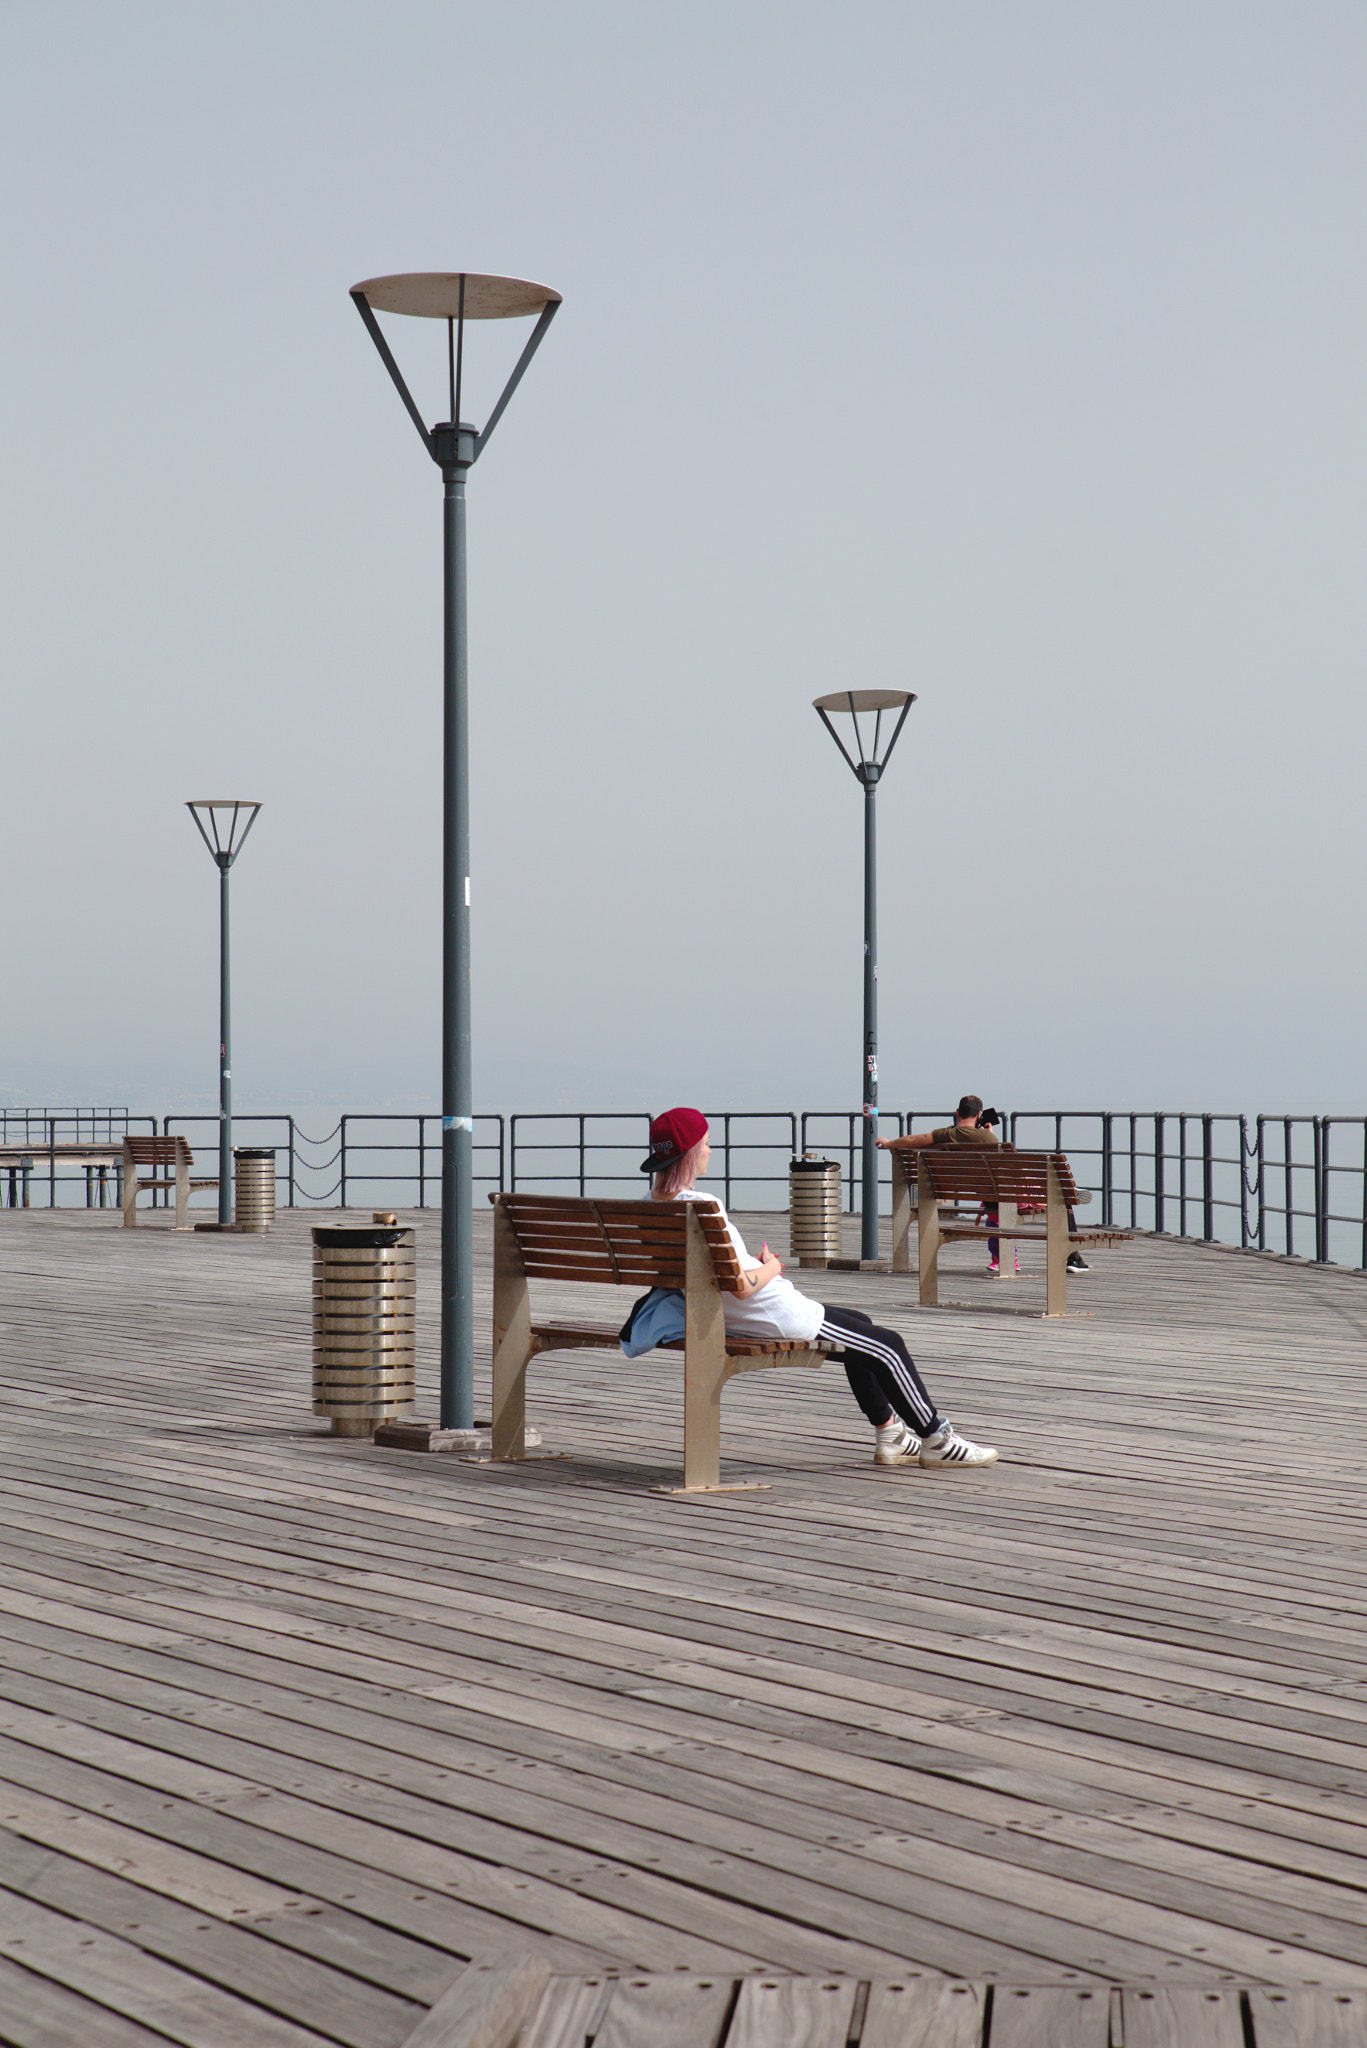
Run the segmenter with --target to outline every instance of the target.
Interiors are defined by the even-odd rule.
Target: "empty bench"
[[[938,1306],[938,1254],[942,1243],[1000,1238],[1004,1243],[1034,1241],[1046,1244],[1046,1315],[1066,1315],[1066,1262],[1073,1248],[1122,1242],[1132,1233],[1104,1226],[1070,1231],[1067,1212],[1084,1201],[1063,1153],[946,1145],[894,1151],[893,1271],[908,1271],[913,1190],[916,1201],[921,1306]],[[998,1210],[998,1223],[968,1221],[956,1213],[966,1206],[975,1213],[983,1205]],[[1022,1209],[1040,1219],[1026,1224],[1018,1219]]]
[[[524,1457],[526,1381],[530,1362],[537,1355],[583,1347],[618,1349],[620,1324],[533,1319],[529,1283],[533,1281],[608,1283],[641,1293],[655,1287],[684,1290],[685,1337],[660,1348],[683,1352],[684,1379],[684,1493],[717,1490],[720,1482],[720,1417],[722,1388],[736,1374],[777,1366],[820,1366],[830,1351],[797,1342],[728,1337],[724,1329],[723,1294],[742,1292],[742,1269],[717,1205],[707,1201],[612,1200],[504,1193],[494,1200],[494,1271],[492,1457],[497,1462]]]
[[[176,1198],[176,1228],[189,1229],[189,1195],[192,1189],[218,1189],[219,1178],[189,1178],[194,1156],[185,1138],[177,1133],[173,1136],[125,1136],[122,1149],[123,1173],[123,1222],[126,1227],[136,1227],[136,1198],[141,1191],[174,1190]],[[151,1169],[151,1177],[141,1177],[141,1169]]]

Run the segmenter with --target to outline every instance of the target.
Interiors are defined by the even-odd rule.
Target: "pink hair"
[[[699,1155],[703,1141],[701,1138],[686,1154],[654,1177],[652,1185],[652,1197],[656,1199],[672,1199],[681,1192],[693,1186],[696,1180],[699,1161]]]

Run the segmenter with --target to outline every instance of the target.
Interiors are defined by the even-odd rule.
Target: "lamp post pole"
[[[351,297],[443,482],[444,648],[443,672],[442,1191],[440,1378],[440,1428],[469,1430],[474,1422],[473,1228],[473,1110],[471,1033],[470,861],[466,556],[466,480],[561,302],[559,293],[528,281],[464,272],[408,274],[370,279],[352,288]],[[482,433],[460,418],[466,321],[533,315],[540,316]],[[449,418],[428,430],[375,316],[376,310],[445,320],[448,340]]]
[[[863,1097],[861,1221],[861,1260],[878,1258],[877,1160],[876,1145],[878,1107],[877,1026],[876,796],[879,769],[871,767],[864,777],[864,860]]]
[[[229,883],[229,873],[261,808],[260,802],[240,800],[191,800],[186,804],[220,873],[220,1119],[218,1220],[221,1228],[233,1220],[232,1094]],[[226,820],[226,839],[220,826],[219,813],[232,813]],[[239,838],[237,828],[244,812],[246,816]]]
[[[814,700],[814,706],[864,791],[863,1040],[861,1074],[861,1104],[863,1119],[861,1167],[861,1261],[878,1259],[877,1121],[878,1117],[877,1012],[876,793],[882,775],[912,703],[916,701],[914,693],[879,690],[835,692]],[[830,712],[850,716],[857,759],[850,753],[831,720]],[[883,712],[900,709],[900,715],[885,748],[880,751]],[[874,712],[875,720],[871,750],[866,751],[858,713]]]
[[[466,477],[474,456],[474,431],[457,425],[436,428],[434,438],[443,476],[444,602],[443,1003],[442,1102],[441,1427],[473,1427],[473,1123],[470,907],[469,765],[466,546]]]
[[[220,862],[220,1113],[218,1221],[222,1226],[232,1220],[232,1097],[229,886],[230,863]]]

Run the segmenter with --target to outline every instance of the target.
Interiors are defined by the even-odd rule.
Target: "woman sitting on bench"
[[[899,1334],[876,1325],[862,1311],[826,1306],[805,1296],[782,1277],[782,1262],[764,1246],[764,1258],[754,1260],[721,1203],[717,1203],[748,1284],[744,1296],[722,1295],[727,1334],[839,1346],[852,1392],[876,1432],[875,1463],[886,1466],[915,1464],[930,1469],[989,1465],[997,1460],[997,1450],[970,1442],[939,1414]],[[641,1169],[653,1176],[651,1194],[657,1200],[710,1199],[694,1184],[706,1174],[710,1153],[707,1120],[695,1109],[679,1106],[654,1119],[650,1126],[650,1152]]]

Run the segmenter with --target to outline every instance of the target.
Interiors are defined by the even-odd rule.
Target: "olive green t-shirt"
[[[936,1145],[962,1145],[995,1147],[999,1142],[992,1128],[962,1128],[957,1124],[932,1130],[932,1143]]]

